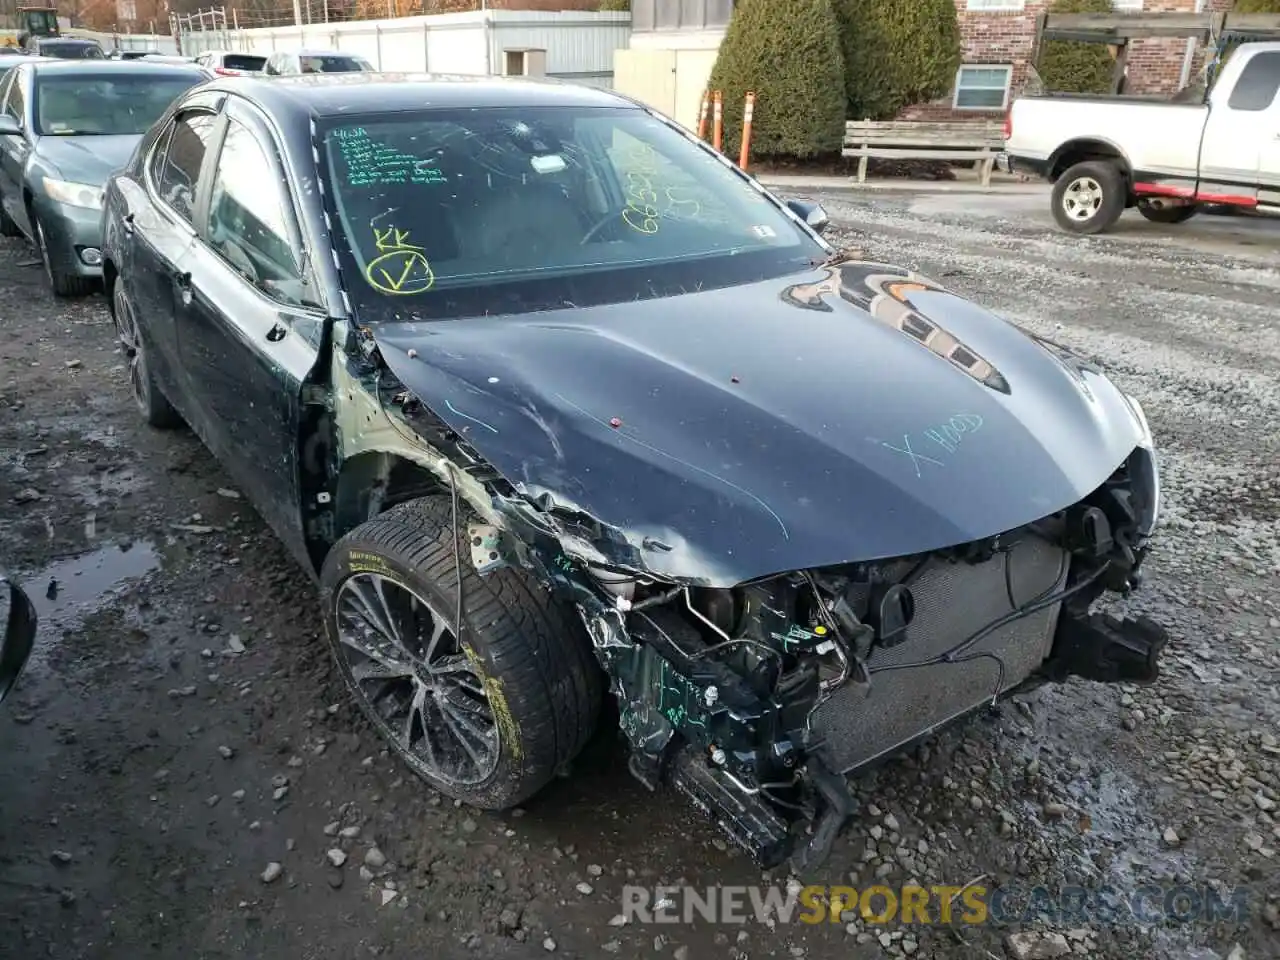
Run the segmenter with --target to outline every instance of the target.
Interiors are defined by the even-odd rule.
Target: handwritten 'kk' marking
[[[927,463],[942,467],[946,466],[943,462],[916,452],[912,448],[909,434],[903,434],[903,447],[896,446],[886,441],[882,441],[882,446],[888,449],[904,455],[910,458],[914,467],[917,477],[922,477],[921,463]]]
[[[425,292],[434,285],[434,274],[421,246],[409,243],[409,232],[392,226],[380,229],[371,222],[375,245],[380,254],[366,266],[365,275],[370,285],[381,292],[389,294],[406,295]]]

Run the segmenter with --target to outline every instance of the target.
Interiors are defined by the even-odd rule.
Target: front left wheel
[[[0,237],[12,238],[22,236],[22,231],[15,221],[4,211],[2,206],[0,206]]]
[[[48,280],[55,297],[76,297],[86,295],[93,290],[94,280],[66,272],[54,264],[48,249],[46,233],[39,217],[33,214],[32,221],[34,226],[35,242]]]
[[[321,578],[326,633],[342,677],[381,736],[415,774],[446,795],[483,809],[503,809],[517,804],[540,790],[579,752],[595,728],[605,683],[584,628],[573,611],[556,602],[522,569],[503,568],[481,577],[471,564],[469,548],[458,543],[450,497],[430,497],[403,504],[362,524],[335,544],[324,563]],[[458,588],[462,591],[461,636],[458,629]]]

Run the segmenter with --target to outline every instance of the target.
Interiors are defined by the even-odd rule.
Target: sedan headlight
[[[1139,501],[1139,532],[1144,538],[1151,535],[1159,519],[1161,507],[1160,474],[1152,433],[1144,411],[1138,399],[1125,395],[1140,428],[1139,444],[1129,459],[1131,481],[1134,493]]]
[[[102,210],[104,192],[103,188],[86,184],[45,178],[43,182],[44,191],[51,200],[73,206],[88,209]]]

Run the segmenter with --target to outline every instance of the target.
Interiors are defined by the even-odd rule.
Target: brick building
[[[1000,114],[1027,79],[1035,40],[1037,17],[1046,11],[1051,0],[956,0],[963,45],[963,62],[950,97],[909,108],[902,114],[905,119],[972,119]],[[1204,56],[1193,39],[1153,38],[1133,41],[1128,58],[1126,92],[1136,94],[1171,94],[1196,78]],[[1229,10],[1233,0],[1113,0],[1116,12],[1200,12]]]

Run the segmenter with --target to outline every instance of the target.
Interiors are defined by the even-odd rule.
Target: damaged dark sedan
[[[822,209],[804,201],[781,202],[677,125],[612,93],[544,82],[360,74],[296,79],[223,78],[187,94],[152,131],[105,197],[105,275],[138,409],[153,426],[190,425],[320,585],[327,632],[341,673],[368,716],[404,762],[435,789],[483,808],[508,808],[535,793],[572,759],[596,726],[606,690],[615,698],[634,774],[651,788],[674,784],[762,863],[818,863],[855,809],[845,776],[1022,687],[1076,675],[1104,682],[1153,680],[1165,635],[1157,624],[1090,612],[1098,598],[1136,588],[1160,507],[1156,457],[1143,408],[1085,361],[908,271],[837,252],[821,238]]]

